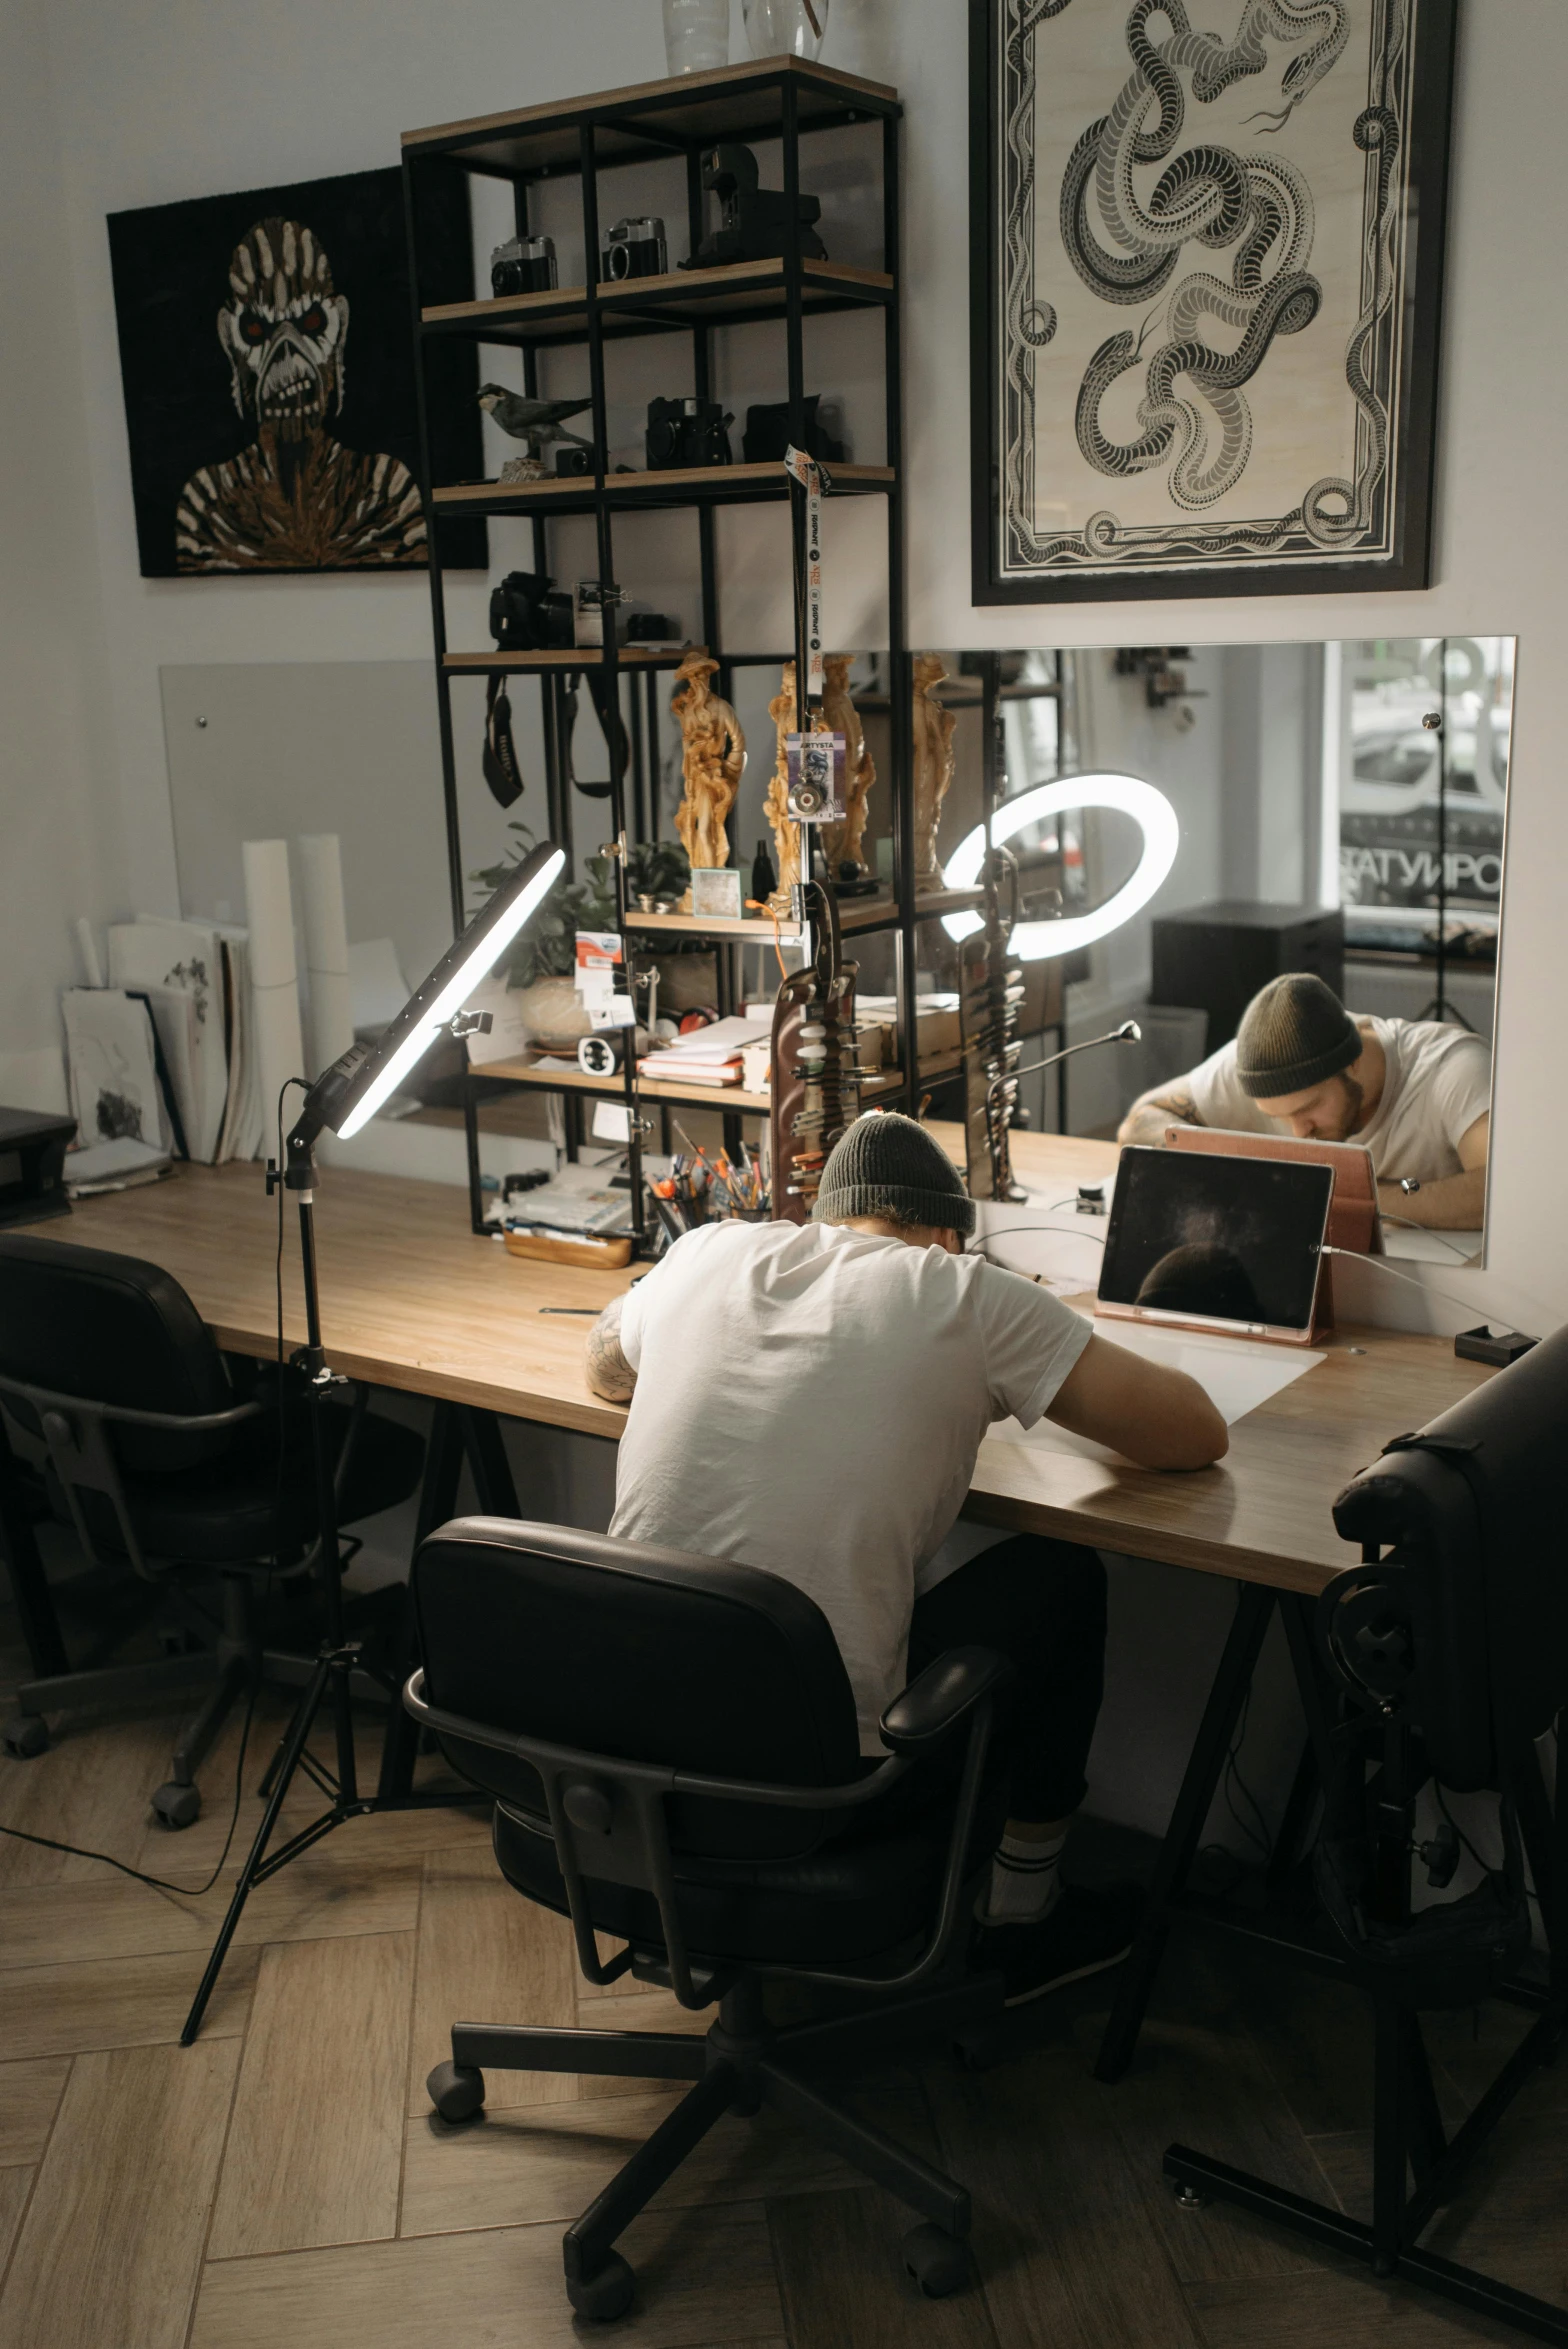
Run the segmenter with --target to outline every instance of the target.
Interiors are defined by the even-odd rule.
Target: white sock
[[[988,1891],[976,1912],[984,1924],[1038,1922],[1050,1913],[1060,1895],[1059,1862],[1067,1841],[1066,1829],[1050,1839],[1032,1840],[1004,1833],[992,1863]]]

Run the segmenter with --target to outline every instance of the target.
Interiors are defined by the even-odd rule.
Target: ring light
[[[1033,788],[998,806],[991,819],[992,842],[1002,846],[1033,822],[1068,809],[1104,807],[1133,817],[1143,833],[1142,854],[1133,875],[1110,899],[1090,913],[1016,924],[1010,942],[1012,952],[1024,961],[1059,957],[1112,933],[1147,904],[1171,872],[1179,842],[1179,821],[1170,800],[1150,783],[1128,775],[1103,772],[1062,778]],[[968,889],[977,883],[985,854],[984,826],[966,835],[942,873],[945,888]],[[959,941],[984,927],[979,913],[965,912],[941,917],[949,936]]]

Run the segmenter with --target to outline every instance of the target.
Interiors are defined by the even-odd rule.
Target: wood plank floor
[[[566,2075],[497,2075],[484,2120],[452,2130],[430,2117],[422,2081],[455,2018],[692,2029],[668,1995],[636,1985],[595,1993],[579,1982],[566,1928],[504,1887],[471,1812],[355,1821],[257,1895],[198,2046],[181,2051],[177,2034],[236,1861],[210,1894],[157,1892],[93,1863],[0,1837],[0,2349],[345,2349],[425,2349],[436,2339],[527,2349],[582,2342],[561,2288],[559,2232],[668,2110],[676,2090]],[[640,2281],[635,2313],[604,2337],[633,2349],[1365,2349],[1416,2349],[1513,2338],[1223,2209],[1179,2210],[1160,2185],[1160,2151],[1174,2137],[1361,2212],[1369,2186],[1366,2040],[1354,1998],[1305,1976],[1247,1970],[1213,1944],[1178,1935],[1133,2072],[1113,2091],[1089,2076],[1109,1988],[1087,1983],[1016,2018],[1008,2061],[978,2078],[931,2049],[835,2083],[850,2103],[971,2186],[979,2284],[946,2303],[922,2302],[901,2272],[899,2206],[775,2117],[726,2119],[625,2240]],[[36,1762],[0,1761],[0,1821],[110,1849],[178,1882],[199,1883],[221,1852],[235,1755],[232,1737],[205,1772],[209,1812],[185,1837],[155,1828],[145,1798],[162,1777],[172,1721],[147,1717],[70,1729]],[[1568,2064],[1525,2092],[1479,2184],[1444,2215],[1432,2245],[1559,2301],[1568,2295]],[[1433,2023],[1440,2095],[1461,2114],[1521,2026],[1503,2010]],[[271,1740],[253,1747],[250,1787]]]

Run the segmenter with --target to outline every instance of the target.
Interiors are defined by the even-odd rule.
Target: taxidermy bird
[[[590,408],[592,399],[554,400],[531,398],[488,383],[478,393],[478,403],[503,431],[523,442],[530,455],[538,460],[544,440],[564,439],[591,448],[591,442],[565,428],[564,419]]]

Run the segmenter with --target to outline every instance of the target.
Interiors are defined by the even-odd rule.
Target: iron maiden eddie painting
[[[426,525],[417,484],[417,422],[401,175],[396,168],[118,213],[109,226],[141,570],[147,576],[409,567],[427,563]],[[473,349],[444,346],[430,354],[431,375],[467,369],[468,395],[433,401],[435,478],[478,471],[481,435],[472,402],[477,362]],[[426,231],[441,249],[432,259],[460,299],[473,291],[467,183],[453,173]],[[451,562],[484,562],[484,525],[455,524]]]
[[[1432,447],[1454,0],[1020,0],[971,0],[972,267],[976,308],[975,598],[987,602],[1424,585],[1428,576]]]

